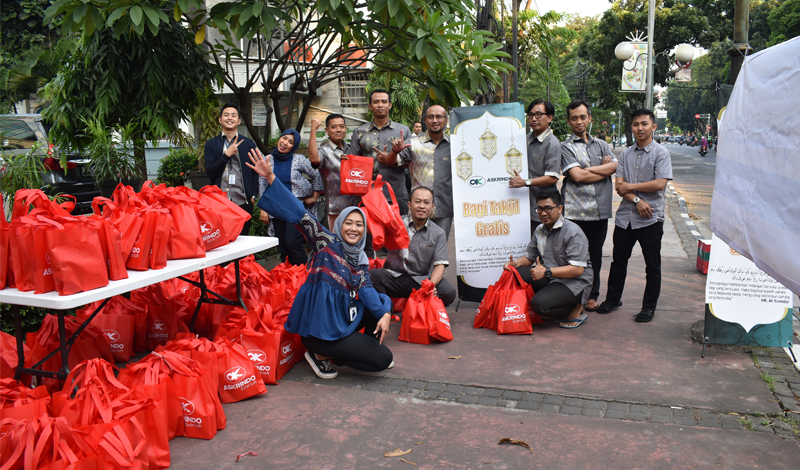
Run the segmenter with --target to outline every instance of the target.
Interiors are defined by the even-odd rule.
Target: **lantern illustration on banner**
[[[487,127],[485,132],[481,136],[479,139],[480,141],[481,152],[482,156],[489,160],[490,160],[496,155],[497,151],[497,137],[489,128],[489,123],[488,118],[486,122]]]
[[[465,145],[462,134],[462,150],[458,156],[456,157],[457,173],[458,176],[465,181],[472,175],[473,169],[473,157],[468,154],[464,147]]]
[[[509,175],[514,176],[522,171],[522,153],[516,148],[514,144],[513,131],[513,124],[512,127],[511,148],[504,154],[506,166],[506,170]]]

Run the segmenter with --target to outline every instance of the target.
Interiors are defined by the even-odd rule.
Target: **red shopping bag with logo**
[[[516,269],[506,269],[501,276],[496,289],[493,308],[497,322],[497,334],[533,334],[531,315],[535,315],[530,309],[529,303],[533,295],[532,287],[524,282]]]
[[[163,356],[157,353],[152,353],[138,362],[129,364],[126,368],[120,371],[118,380],[129,388],[141,390],[146,397],[153,399],[156,404],[154,411],[154,419],[158,419],[156,424],[159,428],[158,434],[165,430],[169,441],[178,435],[179,428],[183,434],[184,422],[181,407],[174,383],[169,375],[171,371],[166,362],[162,360]]]
[[[127,262],[134,245],[138,238],[144,221],[135,211],[127,212],[121,211],[114,202],[107,198],[97,196],[93,200],[92,205],[95,217],[102,217],[110,222],[116,230],[117,243],[123,260],[123,265]]]
[[[139,214],[142,220],[141,228],[134,241],[134,243],[125,266],[129,269],[144,271],[148,270],[150,265],[150,259],[151,247],[156,227],[158,216],[156,212],[149,210],[142,210]]]
[[[157,284],[131,292],[131,301],[140,305],[147,305],[146,320],[146,336],[145,349],[154,350],[175,338],[178,333],[190,331],[183,318],[189,314],[181,309],[175,310],[174,304],[169,302],[164,295],[161,286]]]
[[[120,240],[120,234],[111,221],[100,216],[94,215],[86,218],[88,224],[96,230],[100,239],[100,246],[107,263],[108,275],[110,280],[119,280],[128,278],[127,268],[125,267],[126,259],[123,255]]]
[[[220,379],[219,388],[220,402],[225,403],[232,403],[241,401],[251,397],[263,394],[268,392],[260,374],[246,352],[240,344],[233,343],[224,338],[215,341],[222,353],[219,360]]]
[[[495,296],[495,292],[496,286],[500,283],[498,282],[489,286],[486,291],[478,307],[473,323],[473,328],[485,328],[495,330],[497,322],[494,315],[494,310],[493,308]]]
[[[222,226],[227,234],[228,242],[234,242],[241,232],[246,222],[250,220],[251,215],[229,200],[226,195],[218,186],[210,185],[200,189],[199,206],[209,209],[219,214],[222,219]]]
[[[346,159],[342,158],[340,170],[341,186],[340,192],[344,195],[364,195],[369,191],[372,180],[374,160],[373,158],[353,155],[345,155]]]
[[[44,222],[34,215],[27,215],[12,221],[10,225],[10,236],[9,245],[12,251],[13,266],[15,270],[15,279],[20,279],[16,283],[19,291],[28,291],[32,290],[37,294],[49,292],[55,289],[47,248],[45,232],[55,227],[49,223]]]
[[[226,245],[230,243],[230,238],[224,221],[222,215],[213,208],[201,205],[197,205],[196,208],[199,227],[203,243],[204,243],[205,251],[209,251],[215,248]]]
[[[206,252],[197,212],[195,207],[198,203],[199,193],[182,185],[181,187],[171,188],[172,192],[167,196],[169,203],[162,202],[169,210],[173,218],[173,225],[174,229],[170,237],[167,252],[167,259],[188,259],[205,257]]]
[[[429,279],[424,280],[420,289],[426,289],[426,284],[429,284],[431,291],[425,296],[424,305],[428,319],[429,333],[432,338],[442,342],[448,342],[453,340],[450,322],[446,309],[442,301],[437,295],[433,295],[433,284]]]
[[[413,290],[407,301],[403,310],[401,326],[398,340],[418,344],[430,344],[431,340],[428,315],[425,303],[427,298],[430,297],[432,283],[427,287],[422,287],[419,289]]]
[[[162,208],[152,210],[157,214],[154,222],[155,226],[153,233],[153,238],[151,242],[151,249],[149,259],[149,267],[152,269],[162,269],[166,267],[168,256],[167,258],[168,245],[173,226],[173,219],[170,213],[167,209]]]
[[[121,303],[110,300],[101,312],[96,315],[91,324],[100,329],[107,338],[110,344],[110,350],[115,362],[127,362],[134,353],[134,338],[136,318],[132,311],[126,311]],[[102,301],[98,301],[78,310],[75,314],[77,318],[84,321],[101,305]],[[116,296],[122,299],[127,301],[124,297]]]
[[[100,239],[97,231],[92,228],[85,219],[77,218],[71,221],[60,219],[64,224],[58,223],[56,228],[45,232],[50,264],[52,270],[55,289],[62,295],[69,295],[99,288],[108,285],[109,279],[106,260],[100,246]]]
[[[373,237],[373,246],[375,250],[385,247],[389,249],[406,249],[409,245],[409,236],[402,219],[394,192],[390,184],[383,181],[382,175],[378,175],[371,189],[362,198],[361,208],[365,211],[368,220],[367,227]],[[393,204],[389,206],[383,191],[383,186],[386,186]]]

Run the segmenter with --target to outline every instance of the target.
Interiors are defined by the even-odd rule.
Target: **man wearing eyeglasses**
[[[555,109],[551,102],[540,99],[536,99],[528,106],[527,113],[528,120],[531,130],[527,138],[528,172],[528,178],[524,179],[517,173],[509,181],[510,188],[527,188],[529,192],[531,212],[531,233],[541,222],[535,210],[538,193],[543,189],[549,187],[554,187],[558,183],[561,155],[561,148],[560,143],[551,130],[550,125],[554,117]]]
[[[525,255],[515,260],[512,254],[504,269],[517,269],[523,280],[531,285],[535,293],[530,304],[533,311],[543,318],[561,320],[560,327],[568,329],[578,328],[588,317],[583,312],[583,304],[588,297],[592,284],[593,274],[589,257],[588,242],[581,228],[574,223],[562,217],[563,208],[561,196],[556,188],[545,188],[538,193],[535,209],[541,221],[537,227],[529,244]]]
[[[586,311],[596,311],[598,304],[602,252],[608,229],[608,219],[613,216],[612,207],[613,184],[611,178],[617,167],[617,160],[605,140],[591,137],[587,131],[592,121],[590,104],[583,100],[576,100],[567,105],[567,119],[573,133],[561,146],[562,171],[565,176],[562,188],[564,200],[564,217],[576,223],[583,231],[589,242],[589,250],[594,278],[593,284],[586,307]]]
[[[445,108],[439,105],[433,105],[427,109],[424,118],[427,131],[416,137],[412,137],[409,144],[399,139],[393,142],[392,151],[385,155],[379,152],[379,161],[382,157],[388,165],[408,166],[411,176],[411,188],[425,187],[433,189],[435,203],[431,219],[436,224],[444,230],[448,241],[453,219],[453,200],[449,137],[444,132],[448,122],[448,116]]]
[[[653,319],[661,286],[661,245],[665,212],[665,188],[672,175],[671,159],[668,149],[653,141],[653,132],[657,126],[653,112],[647,109],[640,109],[632,113],[632,132],[636,140],[636,145],[627,148],[620,155],[615,184],[617,192],[623,199],[616,213],[613,240],[613,255],[609,273],[607,298],[597,309],[597,313],[608,313],[622,306],[621,299],[626,279],[628,262],[636,242],[640,245],[646,266],[646,281],[641,310],[635,317],[636,322],[649,322]]]

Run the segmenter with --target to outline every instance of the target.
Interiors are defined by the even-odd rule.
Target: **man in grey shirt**
[[[341,195],[341,177],[340,173],[342,158],[349,153],[349,145],[345,140],[347,129],[344,116],[340,114],[332,114],[326,117],[326,125],[325,130],[329,138],[317,146],[316,140],[316,132],[322,123],[316,119],[311,120],[309,143],[308,142],[309,159],[313,167],[318,169],[323,180],[325,200],[327,204],[328,222],[328,228],[334,227],[334,222],[342,210],[349,206],[358,206],[361,200],[360,196],[354,195]]]
[[[583,303],[587,299],[591,288],[593,275],[589,258],[588,241],[580,228],[572,222],[562,217],[563,207],[558,189],[546,188],[539,192],[535,209],[540,215],[541,223],[535,230],[525,255],[515,260],[512,254],[504,269],[517,269],[523,280],[531,285],[535,293],[530,303],[532,310],[541,317],[561,320],[560,327],[570,329],[578,328],[586,319],[587,315],[583,313]]]
[[[389,114],[392,107],[390,92],[382,89],[375,89],[369,95],[369,108],[373,114],[373,121],[362,125],[354,130],[350,145],[350,154],[374,158],[373,179],[379,174],[383,176],[383,180],[390,184],[395,194],[401,214],[407,214],[408,193],[405,184],[405,170],[395,165],[389,165],[378,161],[378,150],[388,152],[392,147],[394,139],[398,139],[408,142],[411,136],[411,132],[407,126],[391,121]],[[391,201],[387,190],[383,189],[390,205]]]
[[[565,176],[562,188],[564,201],[564,217],[576,223],[583,231],[589,242],[589,250],[594,279],[588,302],[585,307],[587,311],[595,311],[598,303],[603,246],[605,242],[608,228],[608,219],[612,217],[612,204],[613,184],[611,178],[617,167],[617,161],[606,141],[589,136],[588,130],[592,120],[590,104],[583,100],[576,100],[567,105],[567,119],[573,133],[561,146],[562,171]]]
[[[423,279],[430,279],[436,287],[435,293],[447,307],[456,299],[456,290],[444,277],[445,268],[449,265],[446,236],[443,230],[429,219],[434,207],[434,194],[429,188],[421,186],[412,190],[409,206],[410,213],[402,217],[410,238],[409,248],[400,250],[390,250],[382,268],[369,270],[370,277],[375,290],[392,298],[408,298],[414,289],[420,289]]]
[[[524,179],[517,174],[509,179],[509,187],[514,188],[527,188],[529,192],[531,217],[531,233],[541,222],[535,210],[538,192],[547,187],[555,187],[558,181],[561,157],[561,147],[560,143],[551,130],[550,125],[554,117],[555,109],[552,103],[538,98],[528,106],[527,115],[531,131],[527,136],[528,178]]]
[[[453,219],[453,205],[451,159],[451,150],[449,136],[444,133],[448,120],[446,109],[439,105],[433,105],[427,109],[425,117],[426,125],[428,129],[419,136],[411,138],[411,143],[406,144],[399,140],[395,141],[391,152],[385,156],[379,151],[379,160],[383,160],[390,165],[396,164],[409,167],[413,189],[422,186],[433,189],[435,196],[434,211],[431,215],[431,220],[444,230],[448,240]]]
[[[606,299],[597,309],[597,313],[609,313],[622,305],[621,299],[627,273],[627,265],[636,241],[640,244],[646,265],[646,283],[641,310],[635,317],[636,322],[649,322],[653,319],[661,285],[661,242],[663,234],[665,199],[664,191],[668,181],[672,179],[671,159],[667,149],[654,141],[652,135],[657,126],[653,112],[647,109],[639,109],[632,114],[632,130],[637,143],[622,152],[616,174],[616,191],[623,199],[616,214],[613,241],[614,245]]]

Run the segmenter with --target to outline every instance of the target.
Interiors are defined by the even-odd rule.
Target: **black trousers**
[[[613,256],[608,279],[608,290],[606,298],[608,302],[615,303],[620,301],[625,285],[628,264],[634,245],[639,242],[646,265],[646,284],[641,308],[656,308],[661,288],[661,257],[660,252],[663,233],[663,222],[656,223],[639,229],[632,229],[630,225],[626,228],[615,227],[613,237]]]
[[[302,265],[306,264],[308,257],[305,250],[305,240],[302,234],[295,225],[272,217],[273,227],[279,242],[278,246],[281,262],[285,262],[288,257],[289,263],[295,265]]]
[[[534,281],[530,273],[531,266],[525,266],[516,268],[524,281],[532,286],[534,291],[534,295],[530,303],[532,310],[539,316],[561,320],[565,320],[569,315],[581,301],[582,293],[578,295],[573,294],[569,288],[560,282],[554,282],[546,278]]]
[[[371,281],[376,291],[387,295],[392,298],[408,298],[411,294],[412,290],[420,288],[421,284],[412,277],[406,274],[396,277],[392,276],[387,270],[381,268],[379,269],[371,269],[369,272]],[[445,306],[449,306],[455,299],[457,295],[456,289],[445,279],[443,278],[436,287],[437,295],[442,301]]]
[[[370,312],[364,312],[363,318],[356,332],[346,337],[332,341],[328,341],[313,337],[301,337],[302,343],[310,353],[315,353],[321,356],[330,357],[336,365],[350,367],[357,370],[368,372],[376,372],[386,370],[394,358],[391,352],[385,345],[380,344],[378,339],[373,335],[378,321]],[[358,332],[362,328],[366,329],[363,334]]]
[[[252,202],[248,202],[248,203],[238,206],[243,210],[249,214],[253,215],[252,214],[254,206]],[[245,235],[245,236],[249,235],[251,223],[251,219],[248,220],[244,225],[240,235]]]
[[[608,224],[608,219],[593,221],[584,221],[572,220],[581,228],[588,240],[589,246],[589,255],[594,277],[589,299],[597,300],[599,298],[600,280],[603,246],[606,240]]]

